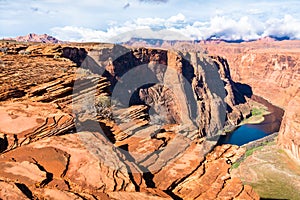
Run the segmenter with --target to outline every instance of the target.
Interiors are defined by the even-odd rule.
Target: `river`
[[[256,124],[245,124],[240,126],[232,132],[227,134],[228,135],[222,135],[219,139],[218,144],[233,144],[238,145],[240,146],[248,143],[262,138],[271,134],[279,131],[282,119],[284,113],[283,109],[273,105],[269,102],[261,97],[259,97],[254,95],[250,98],[257,102],[266,106],[270,114],[264,115],[264,121],[260,123]]]

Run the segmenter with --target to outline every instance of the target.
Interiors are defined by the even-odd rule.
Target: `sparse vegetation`
[[[233,165],[231,167],[231,169],[235,169],[238,168],[241,162],[237,162],[233,163]]]
[[[97,99],[97,105],[103,107],[110,107],[111,103],[110,101],[110,97],[108,96],[101,95],[103,96],[99,96]]]
[[[253,109],[252,107],[251,114],[252,116],[263,115],[266,110],[262,108],[258,108],[254,107]]]
[[[261,123],[264,119],[264,115],[269,114],[268,108],[263,105],[256,102],[251,102],[251,115],[250,117],[243,120],[239,125],[248,124],[256,124]]]
[[[262,146],[257,146],[259,147],[255,147],[250,149],[245,152],[245,157],[247,157],[251,155],[256,151],[260,150],[264,147]]]
[[[270,143],[272,142],[264,142],[262,146],[255,147],[247,150],[242,158],[237,161],[234,163],[233,164],[231,167],[231,169],[235,169],[239,167],[239,166],[245,159],[251,155],[256,151],[257,151],[261,150],[264,146],[269,144]]]
[[[110,107],[111,107],[111,103],[110,98],[109,96],[103,96],[105,95],[101,96],[100,96],[97,98],[95,106],[96,106],[98,116],[102,119],[111,119],[112,117],[112,113]]]
[[[243,181],[243,183],[252,186],[254,190],[259,194],[262,199],[287,199],[296,200],[300,199],[300,193],[298,184],[299,180],[300,168],[298,164],[288,156],[284,150],[279,148],[272,142],[270,142],[261,148],[263,148],[263,152],[253,155],[253,159],[245,161],[245,165],[243,167],[244,172],[242,172],[243,175],[239,176]],[[248,170],[251,169],[251,172]],[[249,153],[251,154],[251,150]]]

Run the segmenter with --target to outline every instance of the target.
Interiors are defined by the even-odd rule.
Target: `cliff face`
[[[103,46],[89,49],[89,56],[82,65],[83,68],[102,74],[110,81],[112,97],[119,101],[124,105],[142,104],[151,107],[156,115],[150,115],[154,120],[161,120],[165,123],[185,124],[190,127],[191,133],[190,138],[197,137],[207,136],[211,137],[217,135],[217,130],[222,129],[225,121],[232,124],[236,124],[249,113],[249,109],[246,104],[242,104],[238,97],[244,98],[244,96],[238,92],[231,78],[228,66],[221,57],[203,55],[199,53],[182,53],[174,51],[141,48],[129,49],[119,46]],[[90,59],[97,61],[96,66],[92,67],[88,64]]]
[[[233,79],[240,82],[244,82],[248,84],[253,88],[253,92],[259,96],[261,96],[276,105],[283,108],[287,108],[290,100],[295,97],[299,89],[300,71],[300,63],[299,65],[300,57],[299,59],[300,52],[288,52],[277,50],[276,53],[267,52],[271,50],[259,52],[259,49],[254,51],[250,51],[241,55],[237,56],[232,63],[232,73]],[[281,94],[279,95],[273,95],[275,94]]]
[[[279,137],[278,139],[279,145],[288,150],[289,153],[297,159],[300,160],[300,113],[300,90],[298,90],[298,92],[295,97],[291,99],[287,106],[282,124],[280,131]]]
[[[239,179],[231,179],[229,171],[231,164],[243,154],[244,150],[228,144],[210,151],[214,143],[205,139],[218,135],[217,130],[223,126],[226,116],[232,113],[232,124],[243,116],[241,106],[233,95],[235,90],[227,67],[223,64],[224,60],[218,57],[212,57],[189,53],[185,54],[157,49],[132,49],[106,44],[98,45],[94,44],[73,46],[9,43],[3,43],[1,47],[0,126],[0,163],[2,171],[0,173],[0,198],[16,198],[23,199],[42,198],[77,199],[168,199],[175,198],[204,199],[229,198],[258,199],[257,194],[250,187],[244,186]],[[133,76],[125,77],[134,72]]]
[[[232,77],[234,81],[248,84],[252,89],[254,94],[262,97],[270,102],[274,105],[278,106],[284,109],[285,113],[280,130],[278,144],[288,150],[295,158],[299,159],[299,150],[300,144],[299,135],[300,131],[299,124],[299,111],[300,79],[300,45],[299,41],[285,41],[279,42],[271,41],[257,41],[255,42],[237,44],[228,44],[222,43],[215,45],[206,45],[207,50],[212,53],[216,53],[225,56],[228,61],[231,71]]]

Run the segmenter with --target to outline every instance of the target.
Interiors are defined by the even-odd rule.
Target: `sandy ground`
[[[255,108],[261,111],[261,114],[257,115],[254,115],[242,121],[239,125],[248,124],[258,124],[264,121],[264,115],[270,114],[270,112],[269,112],[267,107],[262,104],[259,103],[254,101],[250,100],[250,104],[253,110],[253,108]]]

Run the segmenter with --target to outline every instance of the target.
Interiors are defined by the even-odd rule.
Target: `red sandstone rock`
[[[0,179],[10,182],[3,184],[9,191],[13,191],[12,183],[23,184],[34,198],[85,199],[171,199],[172,193],[184,199],[234,198],[259,199],[255,193],[235,179],[230,179],[228,159],[233,162],[241,156],[244,150],[228,145],[220,147],[205,157],[205,153],[209,152],[214,144],[205,140],[205,135],[214,136],[217,130],[223,127],[226,113],[224,109],[224,119],[219,116],[223,105],[222,101],[227,91],[226,100],[229,106],[236,107],[228,69],[220,57],[207,57],[197,53],[180,53],[171,51],[141,48],[133,49],[112,45],[92,45],[76,44],[87,49],[91,56],[86,59],[86,50],[65,45],[36,45],[18,44],[7,44],[6,52],[1,52],[3,67],[0,76],[0,100],[7,101],[1,104],[0,113],[4,120],[0,126],[0,130],[7,135],[1,135],[1,144],[5,145],[6,140],[16,149],[5,148],[0,159],[1,170]],[[114,80],[122,81],[120,74],[125,73],[134,66],[147,64],[151,70],[161,70],[159,74],[168,76],[169,85],[176,93],[167,92],[169,88],[163,89],[164,93],[159,94],[162,88],[151,87],[147,89],[147,96],[142,96],[150,105],[153,101],[158,111],[164,110],[165,118],[174,119],[160,126],[150,124],[146,106],[134,105],[116,112],[115,121],[110,118],[110,108],[103,102],[109,94],[109,87],[115,84]],[[199,118],[193,121],[184,86],[188,86],[196,100]],[[101,109],[94,113],[89,110],[89,101],[84,97],[88,97],[101,105]],[[105,69],[106,66],[109,71],[107,77],[100,77],[95,71]],[[214,89],[217,79],[221,83],[217,86],[223,90],[224,96]],[[119,55],[119,59],[112,63],[106,52],[114,56]],[[73,133],[75,125],[79,128],[90,130]],[[73,92],[75,83],[83,90]],[[74,123],[74,113],[78,114],[78,124]],[[237,108],[237,119],[242,116],[240,108]],[[184,62],[184,57],[190,57],[191,64]],[[185,77],[190,84],[184,85],[182,81]],[[102,129],[104,133],[98,133],[97,128]],[[100,126],[93,128],[93,122]],[[13,135],[17,135],[17,145]],[[209,83],[211,77],[217,78]],[[24,139],[20,146],[20,138]],[[82,68],[76,69],[82,64]]]
[[[0,115],[1,119],[0,124],[0,132],[8,135],[9,144],[8,149],[12,149],[16,147],[39,139],[45,137],[58,134],[65,132],[73,127],[73,117],[67,114],[56,108],[56,106],[52,104],[24,101],[26,102],[4,103],[0,104]]]
[[[24,200],[28,200],[28,199],[17,186],[13,183],[11,183],[0,181],[0,198],[4,200],[17,199]]]
[[[243,185],[238,179],[231,179],[229,174],[230,162],[235,162],[245,151],[245,150],[236,146],[225,145],[216,147],[214,151],[206,156],[205,161],[190,175],[183,181],[176,186],[173,190],[174,194],[182,198],[193,199],[216,199],[239,198],[242,191],[244,190]],[[260,199],[256,194],[252,196],[255,199]]]
[[[173,199],[165,194],[163,197],[149,193],[139,192],[111,192],[107,194],[109,195],[109,197],[113,199],[131,200],[141,199],[158,200],[168,200]]]
[[[282,126],[281,126],[279,135],[278,140],[279,145],[285,149],[292,155],[297,159],[300,160],[300,88],[298,92],[296,95],[289,103],[285,112],[283,121],[282,122]]]
[[[43,184],[47,179],[46,172],[40,170],[37,164],[32,163],[27,161],[17,162],[12,161],[10,162],[1,162],[0,164],[2,169],[0,173],[1,180],[5,181],[10,182],[22,183],[27,185],[30,187],[39,186]]]

